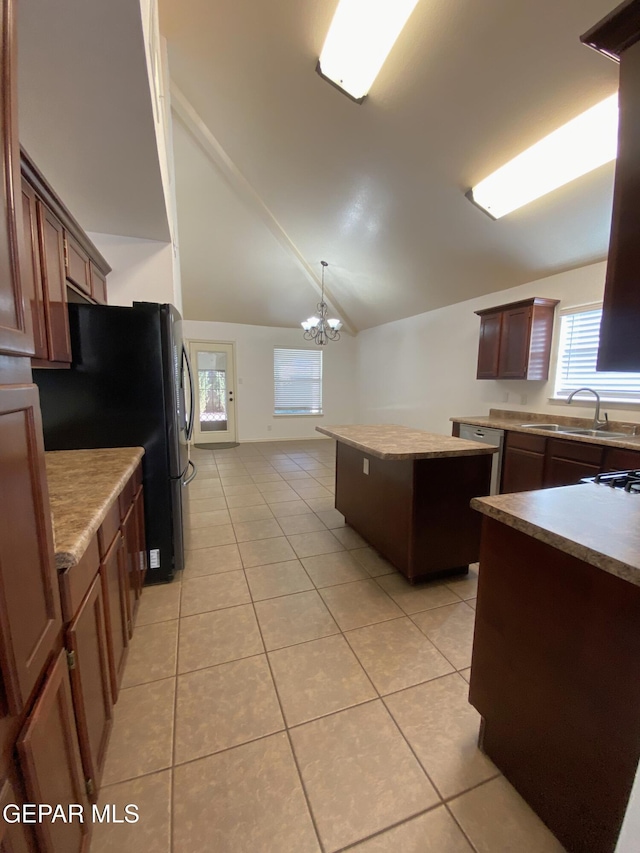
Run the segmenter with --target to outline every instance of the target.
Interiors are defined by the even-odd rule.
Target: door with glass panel
[[[193,440],[194,444],[212,444],[236,441],[235,408],[235,385],[234,352],[233,344],[190,341],[190,355],[194,374],[196,413]]]

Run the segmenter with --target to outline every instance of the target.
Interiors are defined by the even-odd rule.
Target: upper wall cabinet
[[[477,379],[507,379],[546,380],[548,376],[554,313],[558,300],[535,298],[525,300],[475,312],[481,319],[477,374]]]
[[[640,272],[640,243],[637,234],[640,211],[640,0],[627,0],[581,38],[584,43],[620,63],[618,152],[615,177],[612,220],[597,370],[618,371],[640,371],[640,288],[637,283]]]
[[[22,239],[22,199],[20,191],[20,154],[17,131],[15,56],[15,39],[11,37],[14,26],[14,4],[7,0],[0,0],[0,31],[3,35],[2,45],[0,49],[0,170],[2,186],[2,202],[0,206],[0,353],[34,355],[33,337],[31,329],[29,298],[24,296],[21,275],[24,247]]]

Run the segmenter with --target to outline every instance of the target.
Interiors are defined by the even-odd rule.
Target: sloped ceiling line
[[[252,213],[257,214],[279,243],[293,258],[307,279],[319,294],[322,292],[321,281],[311,265],[307,261],[261,197],[221,146],[201,117],[175,82],[171,80],[171,106],[179,120],[226,182]],[[325,285],[325,300],[334,313],[342,320],[344,330],[351,334],[357,334],[357,330],[338,303],[332,298]]]

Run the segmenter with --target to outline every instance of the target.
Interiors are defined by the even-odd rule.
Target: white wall
[[[598,263],[402,320],[390,323],[361,332],[356,339],[357,349],[358,421],[364,423],[397,423],[444,434],[451,432],[450,416],[486,415],[491,407],[546,413],[593,417],[593,406],[567,405],[563,402],[551,401],[557,346],[557,333],[554,337],[549,381],[479,380],[475,379],[479,336],[479,319],[473,311],[533,296],[561,299],[558,309],[602,300],[606,263]],[[640,421],[640,407],[605,404],[603,410],[609,412],[611,419]]]
[[[241,441],[306,438],[322,438],[315,430],[316,425],[354,423],[356,411],[355,358],[355,339],[344,334],[339,342],[330,342],[323,350],[323,417],[294,417],[274,416],[273,352],[274,346],[299,347],[303,348],[314,346],[302,339],[302,330],[274,327],[186,320],[182,331],[186,340],[233,342],[235,346],[237,386],[236,397],[237,439]]]
[[[107,280],[109,304],[125,306],[130,306],[133,301],[144,301],[174,304],[180,311],[181,305],[180,295],[176,290],[174,272],[174,257],[172,244],[168,243],[92,232],[88,235],[113,269]]]

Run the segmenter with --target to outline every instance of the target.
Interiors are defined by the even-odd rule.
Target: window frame
[[[310,417],[315,418],[322,418],[324,415],[324,361],[322,349],[302,346],[280,345],[273,345],[273,371],[272,371],[274,390],[273,413],[273,418],[306,418]],[[316,354],[319,358],[320,367],[319,388],[319,411],[293,412],[278,411],[277,402],[277,394],[276,385],[277,381],[276,372],[276,354],[278,350],[283,350],[291,352],[308,352]]]
[[[627,396],[613,388],[602,388],[597,386],[602,381],[599,377],[597,382],[593,382],[595,371],[585,376],[584,381],[580,380],[574,387],[568,388],[567,381],[562,375],[565,349],[563,324],[564,318],[590,312],[598,311],[602,312],[603,303],[600,301],[563,308],[558,312],[558,337],[556,359],[553,380],[553,394],[549,400],[566,402],[568,396],[574,388],[585,387],[593,387],[598,393],[602,402],[611,403],[623,408],[627,407],[632,408],[640,405],[640,372],[632,374],[638,377],[636,396]],[[596,371],[602,376],[611,373],[615,377],[622,375],[626,378],[631,374],[619,371]],[[573,399],[577,402],[588,401],[592,399],[591,395],[585,396],[579,395]]]

